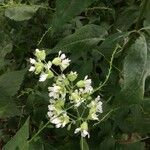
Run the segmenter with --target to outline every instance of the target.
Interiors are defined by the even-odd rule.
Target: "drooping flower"
[[[93,89],[93,87],[91,85],[91,79],[88,79],[88,76],[85,76],[84,80],[82,80],[78,81],[76,85],[78,85],[76,86],[83,89],[79,90],[83,92],[81,93],[92,93]]]
[[[99,120],[98,117],[98,113],[102,113],[103,112],[102,109],[102,102],[100,101],[100,97],[99,95],[96,99],[95,97],[95,100],[92,100],[90,104],[87,106],[90,108],[88,118],[92,120]]]
[[[65,113],[63,114],[59,117],[55,116],[50,119],[51,123],[55,124],[56,125],[56,129],[57,128],[63,127],[62,128],[66,126],[67,123],[68,125],[69,121],[69,116]]]
[[[42,82],[44,82],[47,78],[48,76],[49,75],[44,72],[43,71],[40,75],[39,81]]]
[[[49,97],[51,97],[55,99],[58,99],[60,94],[61,87],[55,84],[54,83],[52,87],[48,87],[49,93]]]
[[[35,70],[35,66],[34,66],[36,62],[36,60],[31,58],[30,57],[30,62],[32,65],[29,69],[30,72],[34,72]]]
[[[88,136],[89,139],[90,135],[88,131],[88,126],[87,122],[83,122],[78,129],[77,127],[76,130],[74,132],[75,134],[79,132],[81,132],[81,136],[84,137]]]
[[[70,64],[70,63],[71,59],[70,61],[67,57],[66,59],[66,55],[64,53],[63,55],[61,51],[59,51],[58,57],[54,58],[52,62],[54,65],[59,66],[60,66],[61,71],[64,71]]]

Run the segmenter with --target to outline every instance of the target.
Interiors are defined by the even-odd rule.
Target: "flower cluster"
[[[77,80],[78,76],[77,72],[72,71],[66,74],[65,75],[63,71],[70,65],[70,61],[61,51],[57,54],[59,55],[51,61],[46,62],[45,59],[46,55],[44,50],[40,51],[41,50],[36,49],[35,54],[36,59],[30,58],[30,62],[32,65],[29,70],[30,71],[34,72],[36,74],[40,74],[39,82],[43,82],[47,79],[53,78],[53,82],[52,86],[48,87],[49,95],[50,99],[49,101],[50,103],[48,107],[48,112],[47,114],[49,119],[51,123],[55,124],[56,128],[63,127],[67,125],[73,125],[80,124],[80,127],[76,128],[74,132],[75,133],[76,133],[80,132],[82,137],[86,136],[90,137],[89,133],[88,122],[91,120],[99,121],[99,114],[103,113],[102,107],[102,103],[99,95],[97,98],[93,98],[94,89],[93,89],[92,85],[92,81],[87,76],[82,80]],[[60,69],[61,74],[59,74],[53,69],[53,65],[58,66]],[[88,114],[83,113],[87,110]]]

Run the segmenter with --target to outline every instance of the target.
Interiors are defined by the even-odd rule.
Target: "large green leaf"
[[[39,6],[35,5],[29,6],[31,5],[14,5],[16,6],[12,6],[6,9],[5,12],[5,16],[13,20],[17,21],[21,21],[28,20],[34,15],[37,10],[38,10]]]
[[[53,21],[54,28],[58,29],[58,28],[62,27],[65,23],[71,20],[74,16],[79,14],[80,13],[91,4],[96,0],[57,0],[56,3],[56,14]]]
[[[11,52],[12,48],[12,43],[9,37],[8,38],[8,34],[7,36],[4,32],[0,31],[0,69],[3,68],[4,64],[5,66],[5,61],[4,61],[6,54]]]
[[[0,96],[1,94],[0,101],[0,118],[8,117],[13,116],[21,114],[20,113],[12,98],[12,96],[14,96],[20,88],[20,86],[23,80],[25,71],[23,70],[19,71],[15,71],[7,73],[4,74],[0,76]]]
[[[120,103],[129,104],[133,104],[141,102],[142,98],[143,100],[144,93],[145,79],[146,75],[147,55],[147,46],[145,38],[142,34],[129,49],[128,52],[127,56],[125,58],[123,68],[123,77],[124,75],[123,83],[121,88],[121,92],[118,94],[116,102],[119,104]]]
[[[29,117],[24,124],[12,139],[4,146],[3,150],[28,150],[28,145],[29,147],[28,141],[27,141],[29,137]]]
[[[115,19],[117,19],[114,26],[115,30],[118,29],[122,31],[127,31],[131,26],[131,25],[135,23],[138,16],[139,11],[138,13],[139,8],[136,6],[130,6],[129,8],[123,9],[123,12],[119,13],[118,12],[119,16]]]
[[[74,51],[77,55],[81,54],[82,49],[83,50],[90,50],[100,42],[104,37],[107,33],[106,29],[100,26],[91,24],[89,25],[84,26],[78,30],[73,34],[66,37],[59,42],[53,50],[54,52],[57,51],[61,50],[64,51]],[[79,53],[77,53],[78,51]]]
[[[117,32],[119,33],[115,33],[108,36],[102,43],[98,48],[99,51],[108,59],[110,59],[114,50],[115,49],[117,44],[119,43],[121,46],[125,38],[127,38],[130,33],[130,32],[121,33]]]

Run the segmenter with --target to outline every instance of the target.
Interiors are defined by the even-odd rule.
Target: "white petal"
[[[86,75],[84,79],[85,80],[89,77]]]
[[[51,118],[54,114],[53,113],[49,111],[47,114],[49,118],[50,117]]]
[[[74,132],[75,134],[79,132],[80,130],[81,132],[81,128],[77,128]]]
[[[59,53],[59,57],[60,56],[62,52],[63,51],[59,51],[58,55]]]
[[[40,52],[39,49],[34,50],[37,52]]]
[[[36,60],[31,58],[30,57],[30,62],[31,64],[35,64],[36,62]]]
[[[66,55],[65,54],[61,54],[60,59],[61,57],[61,61],[62,60],[66,58]]]
[[[56,124],[56,128],[60,128],[61,126],[60,122],[59,124]]]
[[[33,67],[32,65],[29,70],[31,72],[33,72],[35,69],[34,65]]]
[[[43,71],[40,76],[39,81],[42,82],[46,80],[48,76],[48,74],[45,74]]]
[[[47,69],[50,69],[52,65],[51,61],[48,61],[47,65]]]
[[[84,137],[87,135],[89,139],[90,136],[89,133],[85,130],[84,129],[81,133],[81,136]]]
[[[96,99],[95,97],[95,101],[100,101],[100,96],[98,95]],[[101,101],[101,103],[102,103],[102,102]]]
[[[55,115],[54,118],[51,119],[51,123],[55,124],[59,124],[60,123],[60,119],[59,118],[55,118]]]
[[[52,110],[50,111],[55,110],[55,107],[52,105],[48,105],[48,110]]]

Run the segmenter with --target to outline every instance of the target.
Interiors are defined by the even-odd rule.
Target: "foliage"
[[[55,150],[68,150],[73,149],[92,150],[107,149],[126,150],[131,149],[144,150],[150,148],[149,140],[150,132],[150,35],[150,0],[53,0],[0,0],[0,149],[17,150],[15,149],[35,150],[46,150],[50,149]],[[56,129],[53,124],[49,123],[47,115],[49,102],[48,92],[47,88],[54,83],[49,79],[44,82],[38,82],[38,77],[32,73],[28,71],[30,66],[29,59],[33,57],[34,52],[36,48],[46,51],[46,61],[51,60],[55,57],[59,51],[65,52],[72,62],[70,66],[63,72],[67,73],[68,70],[77,71],[79,80],[83,79],[87,74],[92,80],[92,86],[95,88],[99,87],[95,93],[96,96],[101,95],[103,106],[103,113],[100,114],[100,121],[89,123],[89,128],[90,138],[84,138],[74,133],[74,129],[70,127]],[[56,70],[59,70],[56,65]]]

